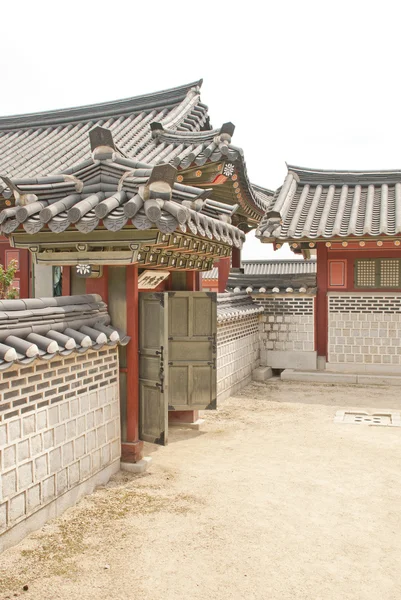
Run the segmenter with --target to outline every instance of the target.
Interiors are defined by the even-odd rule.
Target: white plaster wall
[[[71,490],[83,484],[97,473],[109,468],[120,456],[120,419],[118,378],[118,358],[116,348],[108,348],[98,352],[90,351],[83,355],[73,355],[64,359],[59,357],[48,363],[41,363],[5,372],[0,377],[0,547],[6,543],[2,539],[13,528],[24,523],[38,511],[56,501]],[[71,500],[64,508],[74,503],[76,496],[71,496]],[[20,527],[20,539],[25,531]]]

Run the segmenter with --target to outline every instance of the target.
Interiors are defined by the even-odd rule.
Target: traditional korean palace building
[[[270,295],[269,320],[277,326],[273,333],[267,317],[265,326],[267,354],[273,350],[279,351],[281,363],[272,366],[298,368],[361,371],[401,371],[401,171],[372,171],[368,172],[324,171],[288,166],[288,174],[283,185],[276,193],[256,233],[261,242],[273,243],[277,249],[286,241],[296,253],[317,252],[317,291],[298,290],[292,289],[293,304],[286,299],[282,289]],[[304,319],[303,330],[293,330],[293,340],[290,344],[287,332],[280,330],[281,325],[276,323],[274,315],[280,315],[280,322],[285,323],[285,316],[296,315]],[[291,353],[292,362],[286,361]]]
[[[21,299],[33,296],[54,296],[53,280],[62,296],[96,294],[106,303],[113,326],[131,338],[131,342],[119,349],[119,372],[122,415],[122,455],[125,462],[137,462],[142,456],[142,440],[166,443],[169,419],[191,421],[197,418],[197,410],[216,407],[216,296],[200,291],[199,275],[218,261],[221,286],[224,290],[232,259],[233,266],[240,264],[240,251],[247,231],[257,226],[269,205],[272,192],[250,184],[242,150],[232,145],[233,126],[230,122],[217,129],[211,127],[207,106],[201,102],[199,81],[179,88],[124,100],[84,107],[0,118],[0,227],[3,237],[0,261],[7,264],[15,258],[20,266],[17,275]],[[29,344],[26,340],[8,352],[22,361]]]

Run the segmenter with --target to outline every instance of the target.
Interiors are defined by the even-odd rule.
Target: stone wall
[[[308,295],[280,295],[276,294],[269,296],[255,296],[256,300],[264,307],[264,312],[260,319],[261,364],[279,369],[290,368],[316,368],[316,353],[314,349],[314,296]]]
[[[79,496],[92,491],[96,485],[106,482],[111,474],[119,469],[120,449],[120,420],[118,378],[118,355],[116,347],[107,347],[97,351],[91,350],[84,354],[75,354],[65,357],[58,356],[49,362],[37,362],[30,366],[16,365],[0,375],[0,550],[20,540],[27,534],[75,503]]]
[[[247,295],[238,296],[230,294],[218,294],[217,358],[217,400],[226,398],[235,393],[251,381],[253,370],[259,366],[260,351],[259,346],[259,315],[261,310]],[[232,305],[229,304],[232,298]]]
[[[396,293],[355,293],[339,294],[329,293],[329,318],[328,363],[372,364],[376,365],[401,366],[401,295]]]

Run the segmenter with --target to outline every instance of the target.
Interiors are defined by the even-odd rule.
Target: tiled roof
[[[401,233],[401,171],[327,171],[304,169],[288,165],[288,174],[282,187],[276,192],[274,201],[267,211],[258,228],[256,235],[265,241],[308,240],[326,239],[338,237],[359,236],[393,236]]]
[[[111,231],[117,231],[132,223],[138,229],[144,230],[156,227],[163,233],[171,233],[177,229],[238,247],[242,246],[246,234],[230,224],[230,216],[224,204],[203,198],[206,191],[175,183],[171,186],[166,183],[162,191],[151,192],[145,200],[144,192],[157,170],[168,170],[174,179],[175,168],[168,165],[155,167],[120,157],[111,147],[100,146],[94,149],[94,157],[70,170],[68,175],[56,175],[40,178],[4,180],[9,192],[13,192],[17,205],[0,211],[0,226],[2,234],[10,234],[22,225],[27,233],[34,234],[46,228],[58,234],[69,228],[74,228],[83,233],[89,233],[100,225]],[[105,132],[100,129],[99,136]]]
[[[121,334],[111,325],[106,305],[99,295],[85,295],[81,296],[67,296],[56,298],[44,298],[17,300],[0,300],[0,371],[9,368],[15,363],[28,364],[38,359],[49,360],[57,354],[65,356],[74,352],[83,353],[92,348],[96,350],[106,345],[113,346],[117,344],[127,345],[129,338]]]
[[[202,272],[202,279],[207,280],[213,280],[218,279],[218,267],[214,267],[210,270]]]
[[[258,222],[268,207],[269,190],[252,186],[248,177],[242,150],[230,144],[233,125],[227,124],[217,130],[211,128],[207,106],[200,101],[200,81],[168,90],[122,100],[75,108],[0,118],[0,174],[12,178],[28,178],[41,177],[55,173],[65,173],[91,158],[90,149],[87,142],[88,132],[97,127],[101,127],[111,131],[116,149],[121,156],[152,166],[164,163],[169,163],[181,169],[191,165],[195,166],[224,158],[238,163],[243,193],[241,200],[245,212],[250,214]]]
[[[262,275],[271,276],[278,275],[316,273],[316,260],[251,260],[247,261],[241,261],[241,266],[243,269],[245,275]]]
[[[284,275],[303,274],[309,273],[314,274],[316,273],[316,260],[248,260],[246,261],[241,261],[241,267],[244,277],[244,282],[246,276],[261,276],[262,278],[265,276]],[[206,280],[214,279],[218,279],[218,267],[214,267],[210,270],[202,273],[202,278]]]
[[[252,298],[246,294],[221,293],[223,294],[217,294],[217,319],[218,323],[223,324],[234,320],[261,313],[265,310],[263,307],[252,300]]]
[[[306,261],[302,260],[286,260],[284,261],[243,261],[241,269],[231,269],[227,285],[227,289],[239,293],[245,292],[254,294],[279,293],[294,293],[292,292],[309,293],[314,292],[316,287],[316,261],[310,260]]]
[[[97,126],[109,129],[112,133],[117,149],[124,155],[152,163],[152,153],[156,148],[150,126],[153,121],[159,121],[169,128],[186,131],[192,129],[210,128],[206,106],[200,102],[200,85],[200,81],[182,87],[119,101],[63,110],[0,118],[0,174],[15,177],[32,177],[61,171],[79,164],[90,157],[90,149],[87,142],[89,131]],[[160,156],[158,162],[164,162]]]

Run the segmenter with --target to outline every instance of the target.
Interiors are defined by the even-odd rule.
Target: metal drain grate
[[[335,423],[353,423],[369,425],[386,426],[401,426],[401,415],[400,411],[388,411],[371,414],[364,412],[337,411],[334,420]]]

